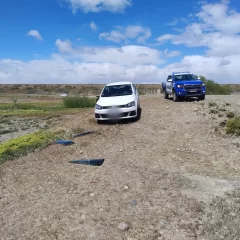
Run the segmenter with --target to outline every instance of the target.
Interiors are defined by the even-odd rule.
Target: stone
[[[129,225],[126,223],[123,222],[118,225],[118,229],[120,229],[122,231],[127,231],[129,229]]]
[[[136,206],[137,205],[137,201],[135,200],[133,200],[129,203],[133,206]]]
[[[124,186],[124,190],[128,190],[130,188],[128,186]]]

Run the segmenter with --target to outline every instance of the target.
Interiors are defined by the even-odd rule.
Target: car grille
[[[127,117],[129,113],[127,112],[125,113],[120,113],[115,115],[115,117]],[[100,116],[103,118],[112,118],[114,117],[110,114],[101,114]]]
[[[119,105],[115,106],[103,106],[103,109],[107,109],[116,108],[123,108],[126,106],[124,105]]]
[[[201,90],[202,86],[201,84],[186,84],[188,85],[184,85],[184,87],[187,91],[196,90]]]

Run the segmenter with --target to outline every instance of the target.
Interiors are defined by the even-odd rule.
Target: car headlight
[[[135,106],[135,102],[133,101],[125,105],[125,107],[131,107]]]
[[[205,85],[205,83],[202,83],[203,88]]]
[[[103,109],[103,107],[97,104],[95,106],[96,109]]]
[[[177,88],[184,88],[184,85],[177,85]]]

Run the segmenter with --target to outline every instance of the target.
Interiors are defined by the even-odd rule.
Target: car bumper
[[[136,107],[132,107],[128,108],[120,108],[115,111],[117,112],[113,114],[110,109],[103,109],[101,110],[95,109],[95,119],[100,120],[104,120],[121,119],[126,119],[133,118],[137,117],[137,111]]]
[[[192,90],[188,91],[184,89],[177,89],[176,92],[177,96],[182,97],[180,96],[187,97],[193,97],[202,96],[206,94],[206,91],[204,90]]]

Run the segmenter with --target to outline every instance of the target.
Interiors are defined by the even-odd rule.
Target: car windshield
[[[132,92],[132,88],[130,84],[125,84],[123,85],[119,85],[105,86],[105,87],[101,95],[101,97],[110,97],[121,96],[132,95],[133,91]]]
[[[191,74],[183,74],[181,75],[175,75],[174,77],[176,82],[177,81],[183,81],[192,80],[196,80],[197,78],[195,75]]]

